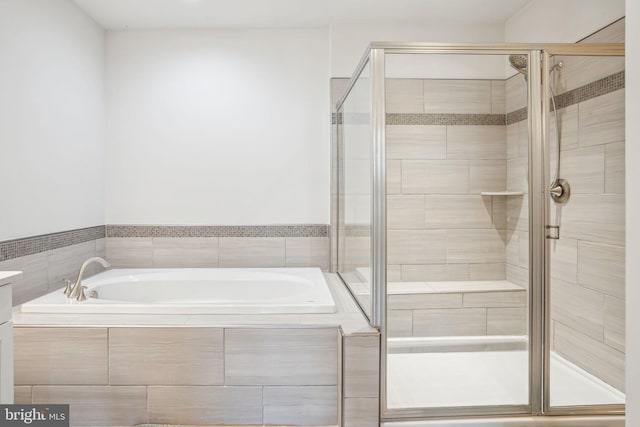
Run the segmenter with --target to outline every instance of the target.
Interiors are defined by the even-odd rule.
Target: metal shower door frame
[[[466,44],[377,42],[370,44],[337,106],[339,110],[364,67],[370,65],[371,102],[372,158],[371,191],[371,267],[371,324],[381,331],[380,376],[380,418],[386,421],[416,419],[513,415],[624,415],[624,405],[595,405],[556,407],[550,406],[550,257],[549,244],[545,234],[545,225],[550,224],[550,201],[548,168],[550,164],[549,114],[550,108],[549,74],[540,70],[549,70],[551,55],[582,56],[624,56],[624,44]],[[529,178],[529,404],[509,405],[388,409],[386,392],[387,384],[387,334],[386,321],[387,291],[386,230],[385,73],[385,54],[456,54],[479,55],[526,55],[529,62],[528,72]]]

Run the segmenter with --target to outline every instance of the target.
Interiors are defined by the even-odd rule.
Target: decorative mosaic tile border
[[[582,102],[625,88],[625,71],[620,71],[620,72],[613,74],[564,93],[558,95],[555,99],[557,108],[560,109],[568,107],[577,103]]]
[[[329,237],[329,225],[301,224],[297,225],[238,226],[168,226],[146,225],[104,225],[12,240],[0,242],[0,261],[3,261],[82,243],[107,237],[252,237]]]
[[[601,96],[625,88],[625,71],[621,71],[600,79],[577,88],[555,96],[556,108],[561,109]],[[527,119],[527,109],[523,108],[506,114],[506,121],[507,125]]]
[[[0,261],[26,256],[64,247],[104,238],[106,234],[106,226],[97,226],[54,233],[0,242]]]
[[[528,109],[529,108],[525,107],[506,114],[506,124],[508,125],[522,121],[527,119],[528,117]]]
[[[387,125],[467,125],[471,126],[486,125],[505,125],[505,114],[460,114],[444,113],[440,114],[436,113],[388,113],[385,120]],[[355,118],[355,116],[350,118],[344,118],[351,124],[370,124],[370,115],[362,114],[363,117]],[[338,113],[332,113],[332,125],[342,124],[342,115]]]
[[[281,225],[223,226],[176,226],[146,225],[106,225],[106,237],[118,237],[122,238],[133,237],[327,237],[329,225],[300,224],[298,225]]]
[[[434,113],[425,114],[415,113],[411,114],[407,113],[388,113],[386,116],[386,125],[455,125],[486,126],[501,126],[505,125],[505,114],[442,114]]]

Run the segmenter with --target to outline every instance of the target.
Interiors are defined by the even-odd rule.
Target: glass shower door
[[[552,410],[559,407],[618,405],[624,404],[625,335],[624,232],[624,144],[624,57],[568,56],[550,56],[549,63],[550,73],[548,159],[550,166],[547,177],[549,187],[559,187],[559,180],[571,192],[565,191],[567,197],[549,201],[548,280],[550,303],[547,308],[549,352],[547,356],[549,387],[548,403]]]
[[[517,52],[518,56],[487,54],[386,54],[386,181],[387,227],[386,406],[389,413],[411,413],[431,416],[488,413],[530,413],[529,290],[529,141],[527,68],[511,68],[510,60],[528,61],[528,52]]]

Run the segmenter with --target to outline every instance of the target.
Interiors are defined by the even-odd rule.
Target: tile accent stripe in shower
[[[472,126],[483,125],[488,126],[495,125],[499,126],[513,124],[527,119],[527,108],[523,108],[504,114],[460,114],[450,113],[446,114],[436,113],[386,113],[386,125],[467,125]],[[621,71],[602,78],[556,96],[556,105],[559,110],[615,91],[625,87],[625,72]],[[360,124],[369,120],[369,116],[364,114],[358,119],[352,113],[350,116],[352,121],[357,120]],[[332,124],[336,124],[340,118],[337,113],[332,113]]]
[[[0,242],[0,261],[4,261],[53,250],[108,237],[328,237],[328,225],[304,224],[293,225],[239,226],[163,226],[141,225],[103,225],[11,240]]]
[[[625,88],[625,71],[618,72],[556,96],[556,106],[559,110],[604,95],[611,93],[617,90]],[[523,108],[506,113],[506,123],[507,125],[519,122],[527,119],[527,108]]]

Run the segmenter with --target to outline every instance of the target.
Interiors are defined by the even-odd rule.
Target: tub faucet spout
[[[85,286],[82,285],[82,280],[86,267],[90,264],[95,262],[100,263],[104,268],[109,268],[112,266],[107,261],[100,257],[91,257],[84,262],[81,267],[76,281],[73,286],[64,291],[68,298],[77,300],[82,301],[86,299],[84,292]]]

